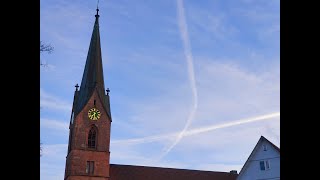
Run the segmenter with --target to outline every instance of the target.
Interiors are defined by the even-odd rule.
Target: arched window
[[[92,127],[89,132],[88,137],[88,148],[92,148],[95,149],[96,147],[96,135],[97,133],[94,127]]]

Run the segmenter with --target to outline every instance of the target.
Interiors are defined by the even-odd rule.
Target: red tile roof
[[[171,168],[151,167],[142,166],[122,165],[110,164],[110,180],[236,180],[238,174],[226,172],[203,171],[197,170],[175,169]]]

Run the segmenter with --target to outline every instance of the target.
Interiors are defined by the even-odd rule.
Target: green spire
[[[107,95],[105,94],[105,90],[103,74],[103,69],[101,51],[100,37],[99,28],[99,8],[96,9],[97,12],[95,16],[95,21],[89,48],[85,66],[81,83],[80,89],[78,93],[76,106],[75,106],[74,110],[76,114],[82,110],[82,109],[88,101],[92,94],[94,90],[97,90],[99,95],[106,110],[108,109]]]

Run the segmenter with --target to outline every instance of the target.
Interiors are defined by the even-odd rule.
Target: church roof
[[[124,165],[110,164],[110,180],[165,180],[221,180],[236,180],[238,174],[225,172],[204,171],[198,170],[177,169],[171,168],[152,167],[140,166]]]
[[[104,107],[108,113],[108,102],[107,98],[105,94],[105,88],[104,83],[103,70],[100,39],[99,24],[99,19],[98,8],[96,16],[95,21],[88,52],[85,67],[82,78],[80,89],[77,95],[77,102],[75,105],[74,110],[75,114],[79,113],[88,101],[92,94],[95,89],[97,90],[100,98]]]

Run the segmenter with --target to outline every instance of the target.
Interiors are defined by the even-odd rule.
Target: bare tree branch
[[[45,44],[41,42],[43,41],[40,41],[40,54],[44,52],[46,52],[50,54],[54,49],[54,47],[49,44]],[[48,64],[47,63],[43,63],[43,60],[42,62],[40,58],[40,66],[44,67],[48,67]]]
[[[40,53],[44,52],[51,53],[54,49],[54,47],[49,44],[43,44],[41,40],[40,43]]]

